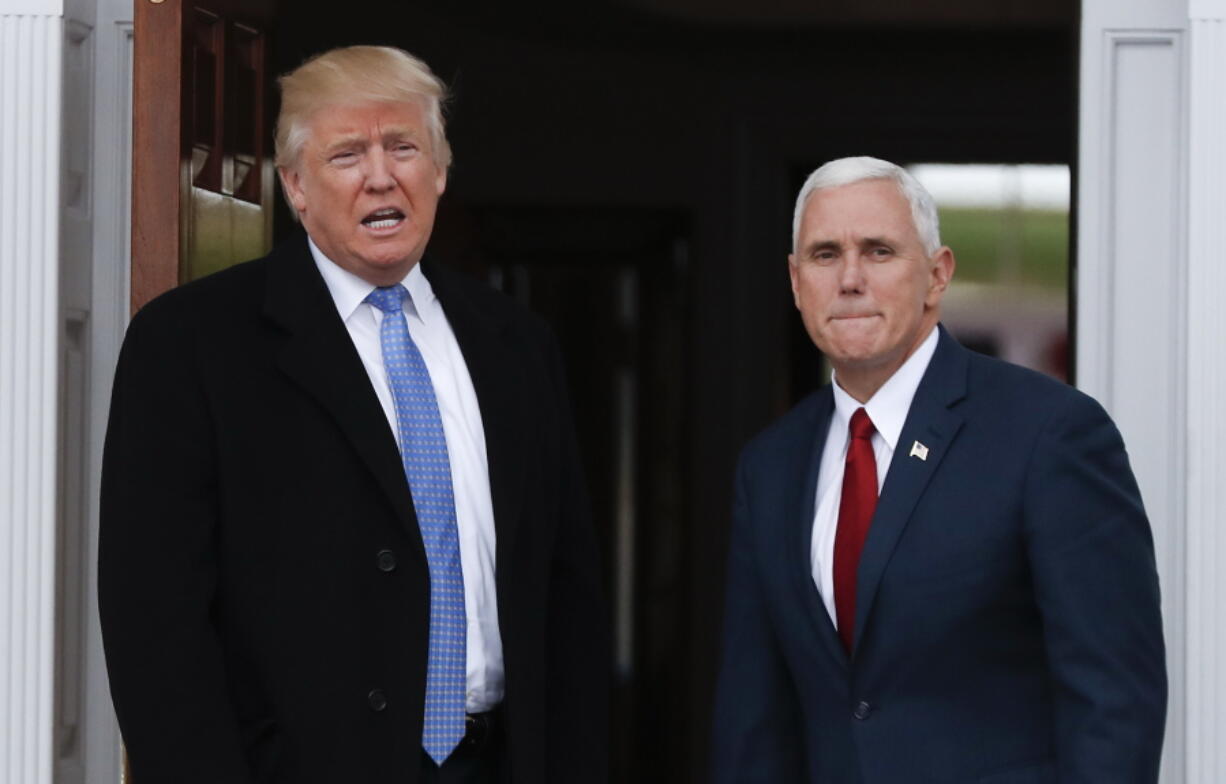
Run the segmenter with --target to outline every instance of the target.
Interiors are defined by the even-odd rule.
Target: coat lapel
[[[962,417],[950,411],[950,407],[966,395],[967,351],[957,344],[942,327],[937,348],[916,392],[899,438],[862,553],[857,576],[857,598],[854,648],[858,649],[884,572],[915,506],[948,450],[963,423]],[[927,448],[926,459],[911,456],[912,447],[917,442]]]
[[[372,473],[398,518],[409,532],[416,551],[424,561],[425,553],[397,445],[365,369],[306,245],[305,234],[276,248],[269,260],[269,285],[265,305],[265,315],[289,334],[276,361],[284,373],[316,400],[335,421],[367,469]]]
[[[804,604],[805,613],[813,623],[815,633],[833,661],[845,670],[848,658],[812,577],[811,542],[816,509],[816,490],[823,452],[834,407],[832,391],[828,385],[819,391],[812,432],[813,436],[808,454],[799,456],[795,464],[805,466],[805,473],[800,484],[803,493],[795,506],[793,535],[787,539],[789,552],[784,554],[792,565],[795,583]]]
[[[497,542],[498,583],[503,584],[515,559],[510,557],[523,503],[526,465],[524,445],[530,441],[529,422],[526,415],[532,409],[526,397],[528,386],[522,350],[512,345],[505,320],[479,308],[455,273],[427,259],[423,261],[423,271],[439,299],[459,344],[477,396],[486,443],[487,460]]]

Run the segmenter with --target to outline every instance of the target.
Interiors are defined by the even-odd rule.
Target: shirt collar
[[[938,342],[938,329],[934,326],[927,337],[904,363],[877,391],[863,406],[875,428],[892,450],[895,448],[915,394],[934,353]],[[840,432],[846,433],[852,415],[862,405],[841,388],[832,372],[832,384],[835,406],[834,414],[840,426]]]
[[[325,255],[308,235],[309,249],[343,321],[347,321],[354,313],[376,286],[338,265]],[[436,300],[432,287],[421,270],[421,263],[415,264],[402,281],[410,296],[405,308],[406,314],[415,315],[423,321],[428,320],[429,305]]]

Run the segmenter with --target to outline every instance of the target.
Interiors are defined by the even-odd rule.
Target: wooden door
[[[156,295],[198,276],[266,252],[271,243],[274,185],[271,140],[269,28],[275,16],[276,0],[135,0],[133,123],[131,309],[133,313]],[[136,784],[131,777],[124,757],[123,783]]]
[[[131,304],[133,312],[158,294],[178,284],[266,252],[271,244],[275,180],[271,139],[271,90],[269,29],[276,13],[276,0],[135,0],[133,143],[133,202]]]

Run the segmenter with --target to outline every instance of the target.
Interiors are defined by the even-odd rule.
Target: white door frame
[[[1076,282],[1078,385],[1104,402],[1122,430],[1152,523],[1161,582],[1170,685],[1169,715],[1162,771],[1164,783],[1210,784],[1226,779],[1226,622],[1226,581],[1220,570],[1226,559],[1226,411],[1221,402],[1226,396],[1226,266],[1218,249],[1226,202],[1226,0],[1082,0],[1078,214],[1078,271]]]

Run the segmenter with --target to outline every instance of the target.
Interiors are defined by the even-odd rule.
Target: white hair
[[[868,180],[889,180],[894,182],[909,203],[916,230],[926,254],[932,257],[941,246],[937,208],[931,195],[915,177],[903,168],[890,162],[867,156],[857,156],[837,159],[827,162],[810,174],[798,194],[793,219],[793,253],[797,249],[800,227],[807,200],[815,191],[833,188]]]

